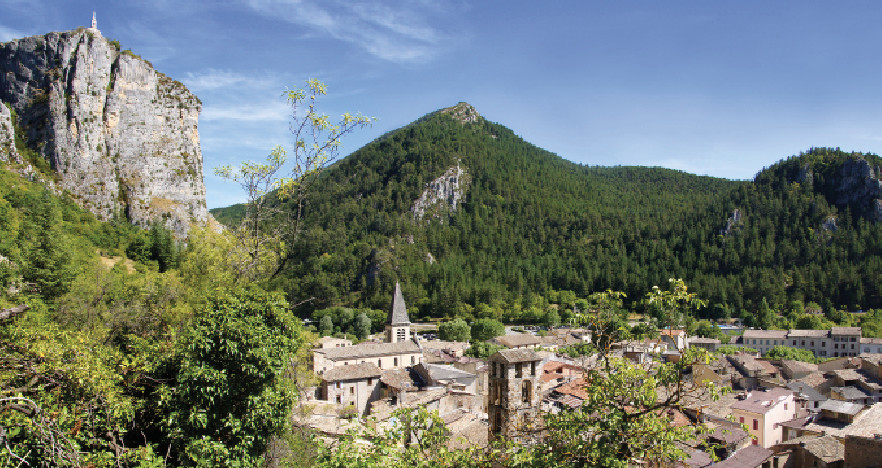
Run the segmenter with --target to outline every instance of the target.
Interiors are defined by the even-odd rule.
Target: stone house
[[[316,341],[317,346],[316,347],[320,349],[325,349],[347,347],[353,345],[352,341],[348,339],[337,338],[328,336],[325,336]]]
[[[501,435],[513,441],[524,440],[526,431],[536,418],[541,399],[540,389],[542,358],[531,349],[506,349],[493,354],[489,359],[489,384],[488,405],[489,435],[491,439]]]
[[[369,363],[376,365],[380,369],[390,369],[410,367],[422,362],[423,354],[418,344],[412,341],[393,343],[363,343],[347,347],[322,349],[315,349],[313,355],[313,370],[320,375],[329,370],[338,367]]]
[[[366,415],[372,402],[378,400],[380,396],[380,381],[381,371],[377,366],[371,363],[367,363],[330,369],[322,375],[322,394],[325,400],[340,405],[353,405],[357,411],[359,415]]]
[[[768,448],[783,441],[783,433],[779,423],[795,419],[797,407],[794,398],[794,393],[788,389],[774,388],[770,390],[749,392],[743,399],[735,402],[731,407],[732,414],[739,423],[747,425],[748,431],[755,438],[755,444]]]

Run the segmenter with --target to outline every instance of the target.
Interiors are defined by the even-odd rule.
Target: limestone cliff
[[[0,102],[0,162],[22,163],[14,143],[15,136],[11,113],[8,108]]]
[[[469,185],[470,177],[466,168],[458,161],[456,165],[447,169],[443,174],[426,185],[420,197],[412,204],[411,211],[418,221],[426,217],[444,219],[445,215],[453,215],[463,201]]]
[[[156,71],[150,63],[127,51],[120,52],[118,44],[104,38],[96,27],[73,31],[35,36],[0,44],[0,101],[9,103],[16,112],[27,144],[46,158],[57,172],[60,186],[101,219],[108,219],[117,214],[125,214],[134,224],[145,225],[160,219],[179,236],[186,235],[191,223],[202,223],[208,219],[202,173],[202,158],[197,127],[202,103],[181,84]]]

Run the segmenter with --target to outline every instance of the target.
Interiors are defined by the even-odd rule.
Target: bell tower
[[[411,340],[411,325],[402,292],[399,284],[397,282],[385,329],[386,333],[386,341],[390,343],[405,342]]]

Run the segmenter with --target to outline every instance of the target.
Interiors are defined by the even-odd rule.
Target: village
[[[322,383],[306,392],[297,421],[331,439],[365,423],[380,428],[393,426],[395,409],[423,407],[437,412],[448,428],[452,447],[484,447],[498,436],[531,443],[524,433],[524,425],[544,413],[578,410],[587,396],[583,377],[586,371],[600,365],[598,355],[573,358],[557,351],[567,346],[592,343],[592,330],[561,327],[542,335],[511,331],[490,341],[502,348],[485,360],[464,355],[469,343],[421,339],[410,321],[401,288],[397,285],[382,338],[355,344],[347,339],[326,336],[319,339],[313,352],[313,369]],[[690,457],[682,466],[699,468],[707,466],[739,468],[875,467],[882,461],[882,378],[882,339],[863,338],[860,327],[833,327],[829,330],[745,330],[733,345],[744,350],[728,354],[713,354],[710,363],[691,366],[689,378],[695,387],[710,383],[717,388],[731,388],[717,399],[705,391],[689,395],[667,413],[671,424],[683,426],[703,424],[713,429],[700,444],[683,442]],[[627,359],[650,370],[663,362],[675,362],[690,348],[702,348],[713,353],[721,347],[720,340],[688,336],[684,330],[660,330],[659,338],[611,343],[611,356]],[[829,358],[818,364],[792,360],[765,359],[760,356],[777,345],[812,351],[818,357]],[[700,447],[712,446],[715,457]]]

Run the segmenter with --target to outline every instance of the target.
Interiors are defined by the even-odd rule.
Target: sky
[[[508,127],[529,142],[580,164],[659,166],[730,179],[747,179],[779,160],[814,147],[837,147],[849,151],[882,153],[882,33],[882,1],[622,1],[234,0],[152,0],[146,1],[0,0],[0,41],[89,25],[94,10],[102,33],[150,61],[157,70],[182,82],[204,102],[199,123],[209,208],[226,206],[246,198],[237,185],[214,176],[215,166],[261,160],[277,145],[290,145],[289,111],[281,94],[315,77],[328,85],[328,94],[318,106],[329,115],[360,112],[379,120],[346,139],[341,153],[348,154],[386,132],[403,126],[428,113],[464,101],[472,104],[483,117]]]

